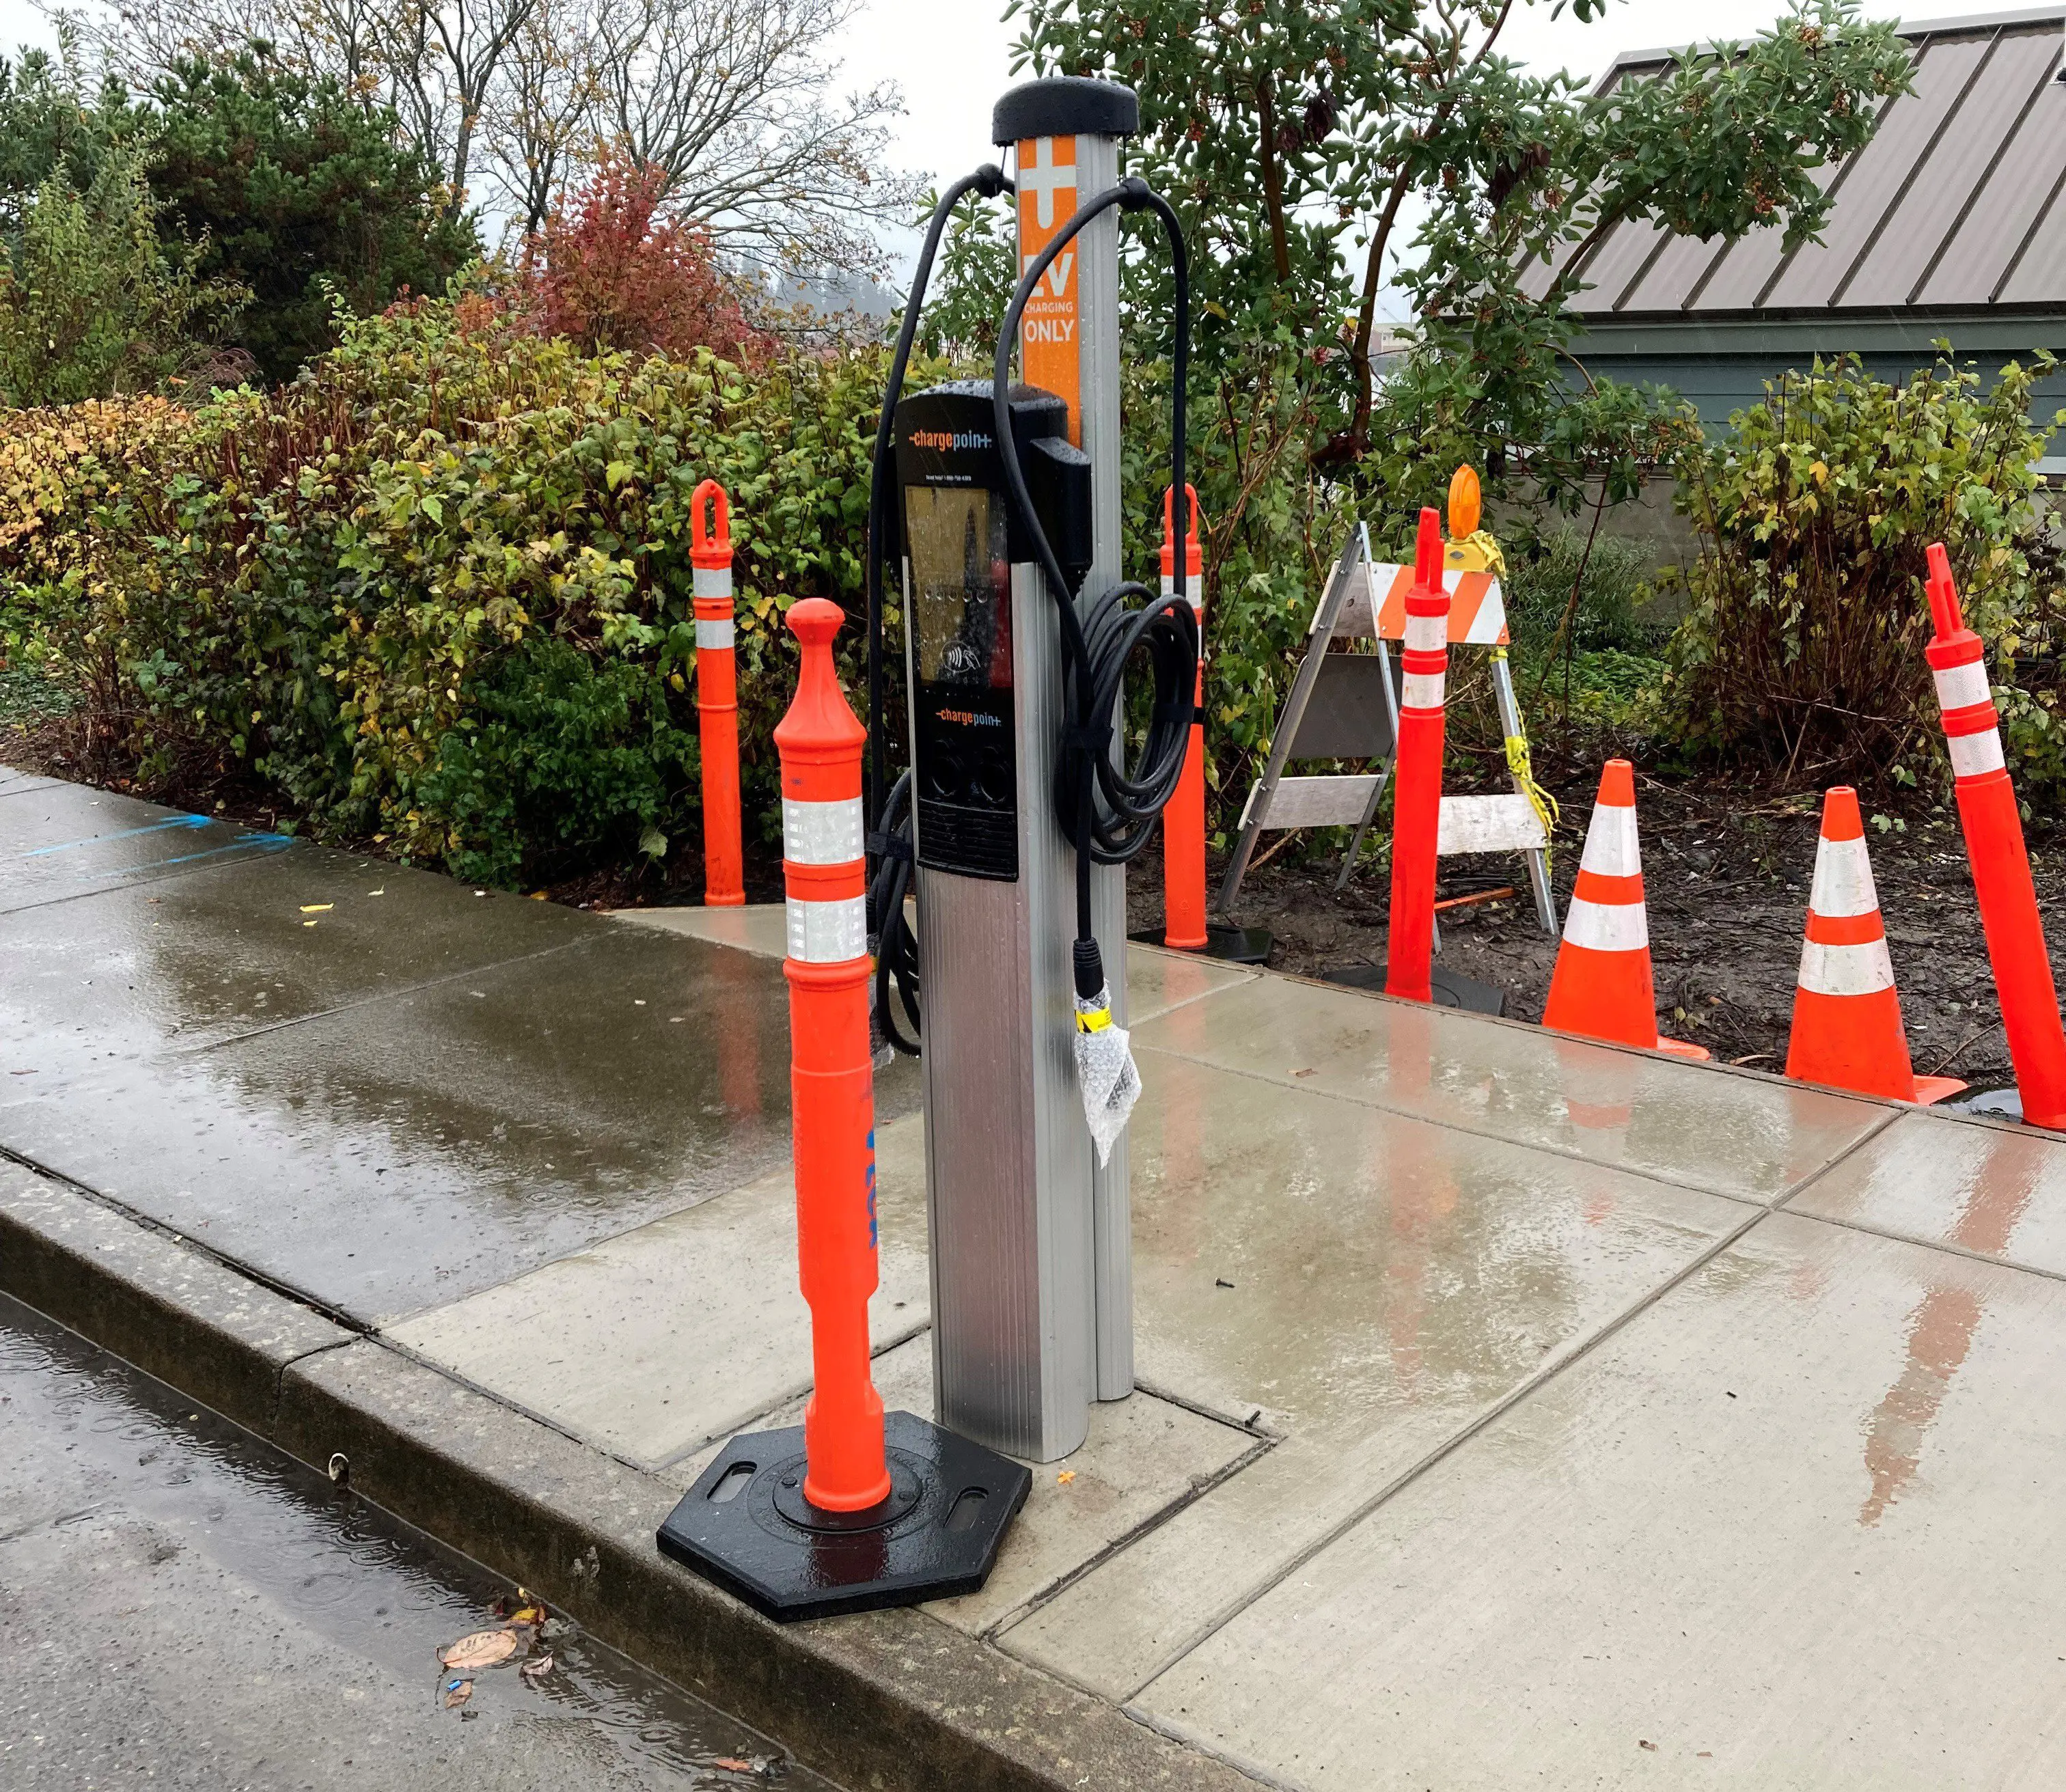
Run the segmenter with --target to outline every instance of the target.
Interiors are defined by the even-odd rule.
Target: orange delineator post
[[[1440,517],[1433,508],[1423,508],[1419,520],[1414,586],[1405,598],[1406,620],[1402,655],[1403,679],[1394,774],[1394,821],[1386,993],[1422,1002],[1432,1001],[1432,955],[1445,726],[1444,712],[1449,598],[1443,578],[1443,548]]]
[[[699,710],[707,906],[743,906],[733,568],[727,493],[715,479],[705,479],[691,497],[691,553],[696,662],[696,703]],[[709,527],[708,512],[715,509],[715,531]]]
[[[2006,768],[1982,640],[1964,623],[1945,547],[1940,542],[1928,546],[1928,592],[1935,634],[1925,649],[1934,676],[1955,780],[1955,794],[2024,1119],[2035,1125],[2066,1129],[2066,1040],[2015,793]]]
[[[885,1452],[884,1405],[871,1380],[868,1300],[878,1285],[869,993],[873,969],[867,947],[861,762],[866,736],[837,682],[831,649],[843,612],[823,598],[795,603],[787,618],[803,649],[797,695],[774,736],[780,760],[792,1059],[793,1153],[801,1291],[812,1311],[814,1388],[805,1409],[806,1501],[823,1511],[862,1511],[888,1498],[893,1486]]]
[[[1165,947],[1202,951],[1208,944],[1205,874],[1205,824],[1203,706],[1203,620],[1197,498],[1194,489],[1186,485],[1188,522],[1182,586],[1179,587],[1173,535],[1173,493],[1165,490],[1164,533],[1161,547],[1161,592],[1165,597],[1182,591],[1197,622],[1201,644],[1193,720],[1184,766],[1176,789],[1162,816],[1165,894]]]

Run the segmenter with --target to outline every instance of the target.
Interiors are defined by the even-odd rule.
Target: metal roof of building
[[[1868,144],[1837,169],[1822,172],[1836,199],[1821,242],[1784,253],[1782,228],[1764,227],[1733,243],[1677,237],[1653,223],[1621,223],[1602,237],[1581,270],[1585,284],[1571,309],[1590,325],[1638,320],[1825,316],[1899,308],[1987,315],[2066,309],[2066,6],[1903,26],[1914,56],[1914,91],[1889,101]],[[1667,69],[1681,52],[1659,51],[1622,56],[1602,81],[1602,90]],[[1555,270],[1538,261],[1523,282],[1537,296],[1548,287]]]

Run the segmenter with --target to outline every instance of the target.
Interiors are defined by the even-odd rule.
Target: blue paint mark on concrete
[[[209,825],[209,817],[196,814],[176,816],[154,824],[26,850],[18,856],[24,857],[45,856],[102,844],[177,829],[196,829]]]
[[[158,871],[168,867],[194,863],[230,853],[273,853],[283,850],[294,843],[294,836],[253,831],[229,843],[206,851],[140,863],[79,874],[83,879],[91,880]]]

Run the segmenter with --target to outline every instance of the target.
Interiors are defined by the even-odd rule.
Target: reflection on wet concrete
[[[1242,1422],[1254,1417],[1282,1441],[1003,1634],[1007,1649],[1124,1701],[1282,1573],[1298,1554],[1370,1507],[1394,1478],[1687,1263],[1744,1216],[1741,1204],[1308,1089],[1294,1057],[1273,1079],[1217,1068],[1183,1052],[1185,1026],[1220,1033],[1224,1015],[1188,1020],[1181,1009],[1153,1024],[1157,1044],[1143,1048],[1133,1185],[1137,1346],[1142,1382]],[[1403,1076],[1441,1076],[1440,1017],[1405,1012],[1392,1031],[1392,1064]],[[1583,1186],[1599,1179],[1616,1197],[1603,1221],[1585,1222]]]
[[[1865,1422],[1865,1458],[1871,1486],[1860,1512],[1861,1526],[1874,1526],[1918,1472],[1930,1429],[1956,1375],[1969,1354],[1985,1309],[1978,1295],[1964,1283],[1938,1283],[1927,1288],[1911,1316],[1905,1343],[1906,1360],[1901,1376]],[[2035,1192],[2036,1158],[2013,1146],[2011,1135],[2004,1135],[1978,1162],[1967,1182],[1950,1235],[1951,1242],[1983,1255],[2002,1255]]]
[[[402,991],[458,974],[559,948],[607,931],[602,924],[557,906],[475,891],[443,878],[299,843],[289,851],[13,914],[0,926],[10,975],[0,985],[0,1103],[43,1093],[65,1076],[168,1050],[191,1049]]]
[[[600,926],[580,943],[201,1051],[120,1064],[0,1110],[0,1136],[33,1161],[91,1186],[359,1319],[376,1323],[472,1291],[604,1236],[747,1182],[788,1161],[787,1018],[780,964],[683,939]],[[915,1076],[900,1065],[882,1078],[877,1106],[887,1119],[915,1105]]]
[[[1620,1167],[1686,1186],[1761,1202],[1774,1199],[1888,1123],[1888,1108],[1797,1085],[1732,1076],[1664,1056],[1559,1041],[1557,1052],[1533,1029],[1488,1024],[1479,1018],[1280,978],[1263,977],[1213,995],[1209,1036],[1190,1048],[1176,1044],[1172,1030],[1182,1011],[1144,1020],[1136,1028],[1136,1049],[1180,1051],[1206,1063],[1311,1092],[1334,1094],[1529,1146],[1588,1155],[1598,1141],[1567,1110],[1564,1080],[1569,1064],[1582,1058],[1618,1059],[1628,1067],[1631,1121],[1610,1144]],[[1425,1024],[1417,1044],[1408,1034]]]
[[[290,1785],[334,1792],[445,1792],[460,1785],[514,1792],[719,1787],[774,1777],[805,1792],[827,1783],[787,1763],[773,1743],[569,1627],[539,1641],[549,1670],[528,1678],[515,1666],[477,1672],[463,1709],[445,1709],[437,1648],[496,1622],[495,1602],[512,1605],[515,1590],[266,1445],[0,1296],[0,1400],[7,1441],[0,1471],[0,1782],[23,1788],[156,1784],[192,1788]]]

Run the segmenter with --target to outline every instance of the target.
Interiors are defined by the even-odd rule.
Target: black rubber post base
[[[885,1449],[893,1481],[889,1498],[865,1513],[821,1512],[804,1500],[804,1439],[801,1426],[738,1437],[711,1462],[658,1530],[660,1551],[781,1622],[904,1605],[978,1591],[986,1580],[1007,1530],[1030,1491],[1031,1472],[1023,1466],[905,1412],[885,1416]]]
[[[1208,922],[1206,945],[1202,948],[1167,948],[1189,951],[1199,957],[1241,965],[1266,965],[1274,939],[1267,929]],[[1135,942],[1160,947],[1165,946],[1165,930],[1158,927],[1137,930],[1128,935]]]
[[[1467,976],[1438,963],[1431,969],[1431,988],[1434,1004],[1495,1016],[1505,1016],[1507,991]],[[1320,973],[1321,980],[1350,987],[1383,992],[1387,980],[1384,966],[1359,964],[1334,967]]]

